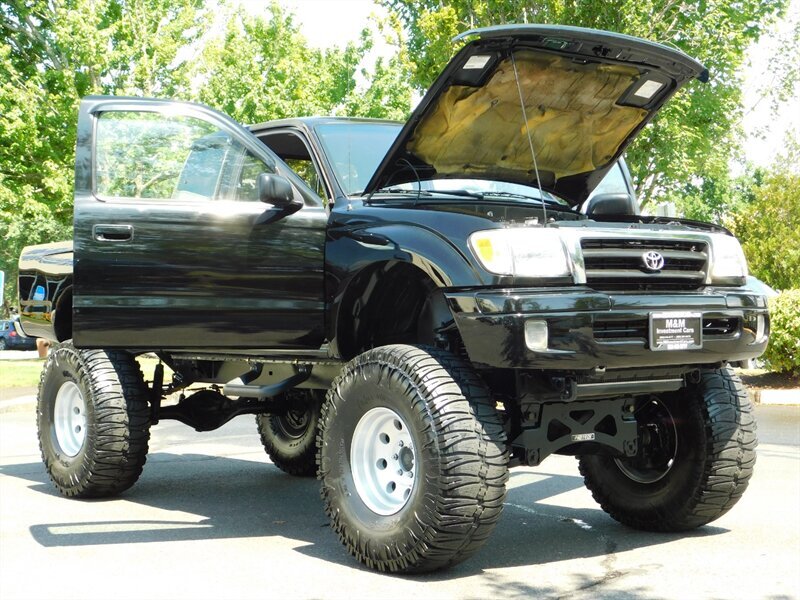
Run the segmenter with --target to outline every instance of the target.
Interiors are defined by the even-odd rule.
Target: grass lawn
[[[45,361],[38,359],[30,360],[6,360],[0,361],[0,388],[31,387],[38,387],[41,371]],[[144,375],[145,380],[152,381],[154,369],[159,360],[154,355],[144,355],[137,358]],[[165,364],[165,381],[170,381],[171,375],[170,369]]]
[[[0,362],[0,388],[25,387],[38,387],[40,375],[45,361],[38,359],[31,360],[5,360]]]

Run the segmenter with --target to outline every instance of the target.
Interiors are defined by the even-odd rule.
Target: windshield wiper
[[[453,196],[465,198],[469,198],[492,203],[502,203],[504,199],[515,199],[524,200],[531,203],[545,204],[556,207],[562,210],[568,210],[569,206],[558,200],[547,195],[542,197],[507,191],[482,191],[462,189],[445,190],[431,189],[416,190],[403,187],[389,187],[376,190],[377,194],[405,195],[417,202],[429,204],[436,202],[435,195]],[[389,199],[382,200],[371,196],[370,202],[385,202]]]
[[[437,194],[468,197],[483,200],[485,196],[485,194],[481,192],[464,189],[459,189],[455,190],[428,190],[433,194]]]
[[[452,190],[424,189],[420,190],[396,187],[391,188],[380,189],[377,193],[389,193],[394,194],[401,193],[411,195],[418,195],[431,196],[439,194],[444,195],[461,196],[479,199],[484,199],[484,193],[464,189]]]
[[[485,197],[485,193],[463,189],[453,190],[424,189],[420,190],[396,187],[390,188],[384,188],[376,191],[377,194],[404,194],[417,197],[424,196],[428,198],[432,196],[439,195],[457,196],[477,199],[482,201]]]
[[[567,208],[564,204],[552,198],[533,196],[519,193],[504,191],[490,191],[485,193],[486,196],[492,197],[515,198],[530,200],[538,203],[543,201],[551,205]]]
[[[380,188],[373,193],[380,194],[386,193],[393,194],[423,194],[430,195],[431,192],[428,190],[419,190],[406,188],[396,187],[391,187],[387,188]]]

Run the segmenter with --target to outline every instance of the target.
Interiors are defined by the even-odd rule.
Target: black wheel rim
[[[289,409],[286,414],[275,417],[275,422],[281,432],[288,438],[297,439],[301,438],[307,430],[311,419],[311,411],[306,407]]]
[[[637,407],[635,414],[639,431],[639,448],[636,456],[615,459],[616,464],[622,473],[635,482],[643,484],[652,484],[662,479],[673,467],[677,453],[678,443],[678,437],[674,418],[665,404],[657,398],[652,398]]]

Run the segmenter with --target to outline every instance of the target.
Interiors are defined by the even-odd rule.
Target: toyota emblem
[[[643,263],[645,268],[650,271],[659,271],[664,267],[665,261],[663,255],[655,251],[647,251],[642,256]]]

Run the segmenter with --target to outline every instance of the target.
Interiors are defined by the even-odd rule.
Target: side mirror
[[[635,201],[629,194],[623,193],[600,193],[590,199],[585,211],[587,215],[633,215],[638,214],[638,207]]]
[[[279,175],[268,173],[260,173],[257,179],[258,198],[262,202],[272,204],[277,208],[284,208],[290,206],[294,201],[294,189],[287,179]]]

